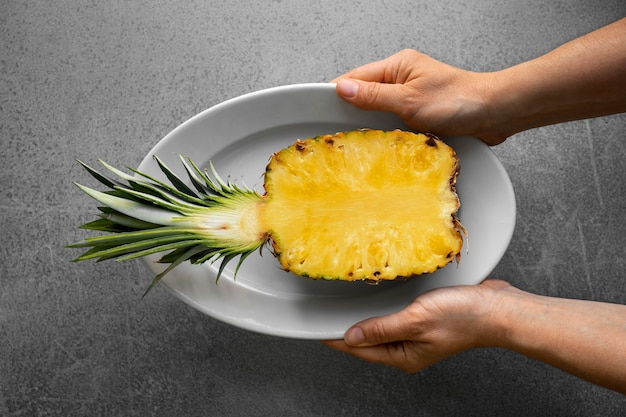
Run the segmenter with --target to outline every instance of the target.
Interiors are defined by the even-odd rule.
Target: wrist
[[[489,145],[496,145],[522,130],[515,127],[515,116],[519,114],[516,102],[511,96],[511,88],[510,77],[504,69],[503,71],[484,73],[473,73],[473,79],[467,83],[473,87],[470,93],[473,102],[482,104],[474,107],[479,111],[470,118],[481,122],[468,133],[479,138]]]
[[[490,306],[488,312],[484,317],[483,324],[485,338],[484,339],[484,347],[499,347],[517,351],[516,346],[519,342],[520,325],[528,324],[528,315],[535,316],[536,310],[541,308],[541,303],[537,296],[523,291],[511,286],[509,286],[495,291],[490,297]]]
[[[460,330],[465,333],[471,347],[500,347],[511,348],[510,341],[514,327],[520,320],[527,303],[531,302],[534,295],[515,288],[505,281],[489,279],[474,287],[470,287],[475,291],[461,290],[467,298],[466,311],[462,311],[463,323]]]
[[[563,334],[571,330],[571,326],[578,327],[583,325],[588,316],[584,313],[585,309],[579,309],[578,301],[574,300],[561,299],[528,293],[511,287],[512,291],[502,292],[499,297],[493,323],[494,331],[493,347],[502,347],[545,362],[553,363],[561,346],[559,341],[563,338]]]
[[[486,111],[485,121],[478,136],[490,145],[494,145],[502,142],[512,135],[528,129],[527,123],[529,122],[527,113],[530,108],[527,103],[528,99],[524,94],[525,90],[516,85],[519,80],[515,67],[499,71],[481,74],[482,79],[481,88]]]

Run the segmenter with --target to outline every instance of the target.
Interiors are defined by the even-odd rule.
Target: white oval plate
[[[235,261],[227,267],[216,285],[217,264],[192,265],[188,262],[177,267],[163,278],[162,283],[183,301],[212,317],[242,328],[270,335],[307,339],[339,339],[351,325],[361,320],[401,310],[418,295],[433,288],[456,285],[475,285],[485,279],[502,257],[510,241],[514,229],[516,212],[514,192],[506,171],[484,143],[473,137],[445,138],[458,154],[461,166],[456,188],[462,204],[458,217],[469,232],[470,245],[465,244],[460,264],[452,263],[433,274],[415,277],[403,282],[386,282],[376,285],[358,282],[315,281],[284,272],[268,250],[261,255],[256,253],[249,256],[233,280]],[[201,167],[212,161],[221,177],[262,191],[263,174],[271,154],[293,143],[296,139],[360,128],[391,129],[410,129],[396,116],[389,113],[358,110],[337,97],[334,84],[300,84],[273,88],[244,95],[227,101],[208,109],[185,122],[170,133],[153,148],[138,169],[164,179],[152,157],[156,154],[174,171],[184,177],[178,154],[189,156]],[[155,274],[163,270],[163,266],[153,262],[159,257],[146,258],[146,263]]]

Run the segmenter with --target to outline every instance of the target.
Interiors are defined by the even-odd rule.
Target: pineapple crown
[[[103,192],[78,184],[79,188],[103,205],[99,207],[99,218],[83,225],[79,228],[108,233],[104,235],[88,237],[67,247],[89,249],[73,261],[95,259],[99,262],[107,259],[127,260],[167,251],[157,262],[169,264],[165,270],[154,277],[144,296],[173,268],[188,260],[193,264],[221,260],[217,275],[216,282],[229,262],[239,255],[235,276],[245,258],[265,243],[265,239],[244,240],[233,231],[238,221],[236,208],[259,201],[261,197],[257,192],[222,179],[210,162],[211,177],[206,170],[201,170],[190,158],[179,155],[190,182],[191,187],[170,169],[157,156],[153,157],[170,184],[130,167],[135,176],[116,169],[102,160],[98,161],[119,179],[106,176],[82,162],[78,161],[93,177],[109,189]]]

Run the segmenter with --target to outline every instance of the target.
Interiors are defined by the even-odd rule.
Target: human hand
[[[479,285],[440,288],[425,293],[417,297],[412,304],[401,311],[390,315],[368,319],[355,325],[346,332],[343,340],[329,340],[324,342],[327,346],[353,355],[369,362],[381,363],[395,367],[407,372],[415,372],[457,353],[475,347],[497,345],[498,329],[492,326],[489,318],[498,307],[499,300],[498,293],[503,292],[518,294],[524,294],[506,282],[497,280],[487,280]]]
[[[493,131],[489,107],[490,73],[477,73],[464,70],[442,63],[426,55],[413,50],[403,50],[384,60],[367,64],[352,70],[336,79],[338,96],[361,109],[385,111],[396,113],[411,127],[417,130],[446,136],[471,135],[478,137],[489,145],[499,144],[506,139],[507,133]]]

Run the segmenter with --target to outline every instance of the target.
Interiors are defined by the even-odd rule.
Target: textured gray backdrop
[[[318,342],[281,339],[240,330],[200,314],[159,287],[141,301],[141,295],[151,277],[141,262],[97,264],[68,262],[77,253],[62,246],[85,235],[74,226],[91,218],[94,203],[71,184],[85,175],[73,160],[103,158],[117,166],[136,166],[156,142],[185,119],[223,100],[266,87],[303,82],[325,82],[353,67],[385,57],[403,48],[416,48],[450,64],[477,71],[496,70],[535,57],[571,39],[626,15],[625,0],[388,1],[242,1],[8,1],[0,2],[0,227],[3,236],[0,248],[0,416],[74,415],[177,416],[481,416],[485,415],[616,416],[626,413],[626,398],[510,352],[493,348],[463,353],[413,375],[366,363],[328,349]],[[493,274],[529,291],[550,295],[626,303],[626,182],[626,114],[542,128],[519,134],[494,150],[510,174],[517,196],[519,218],[511,246]]]

